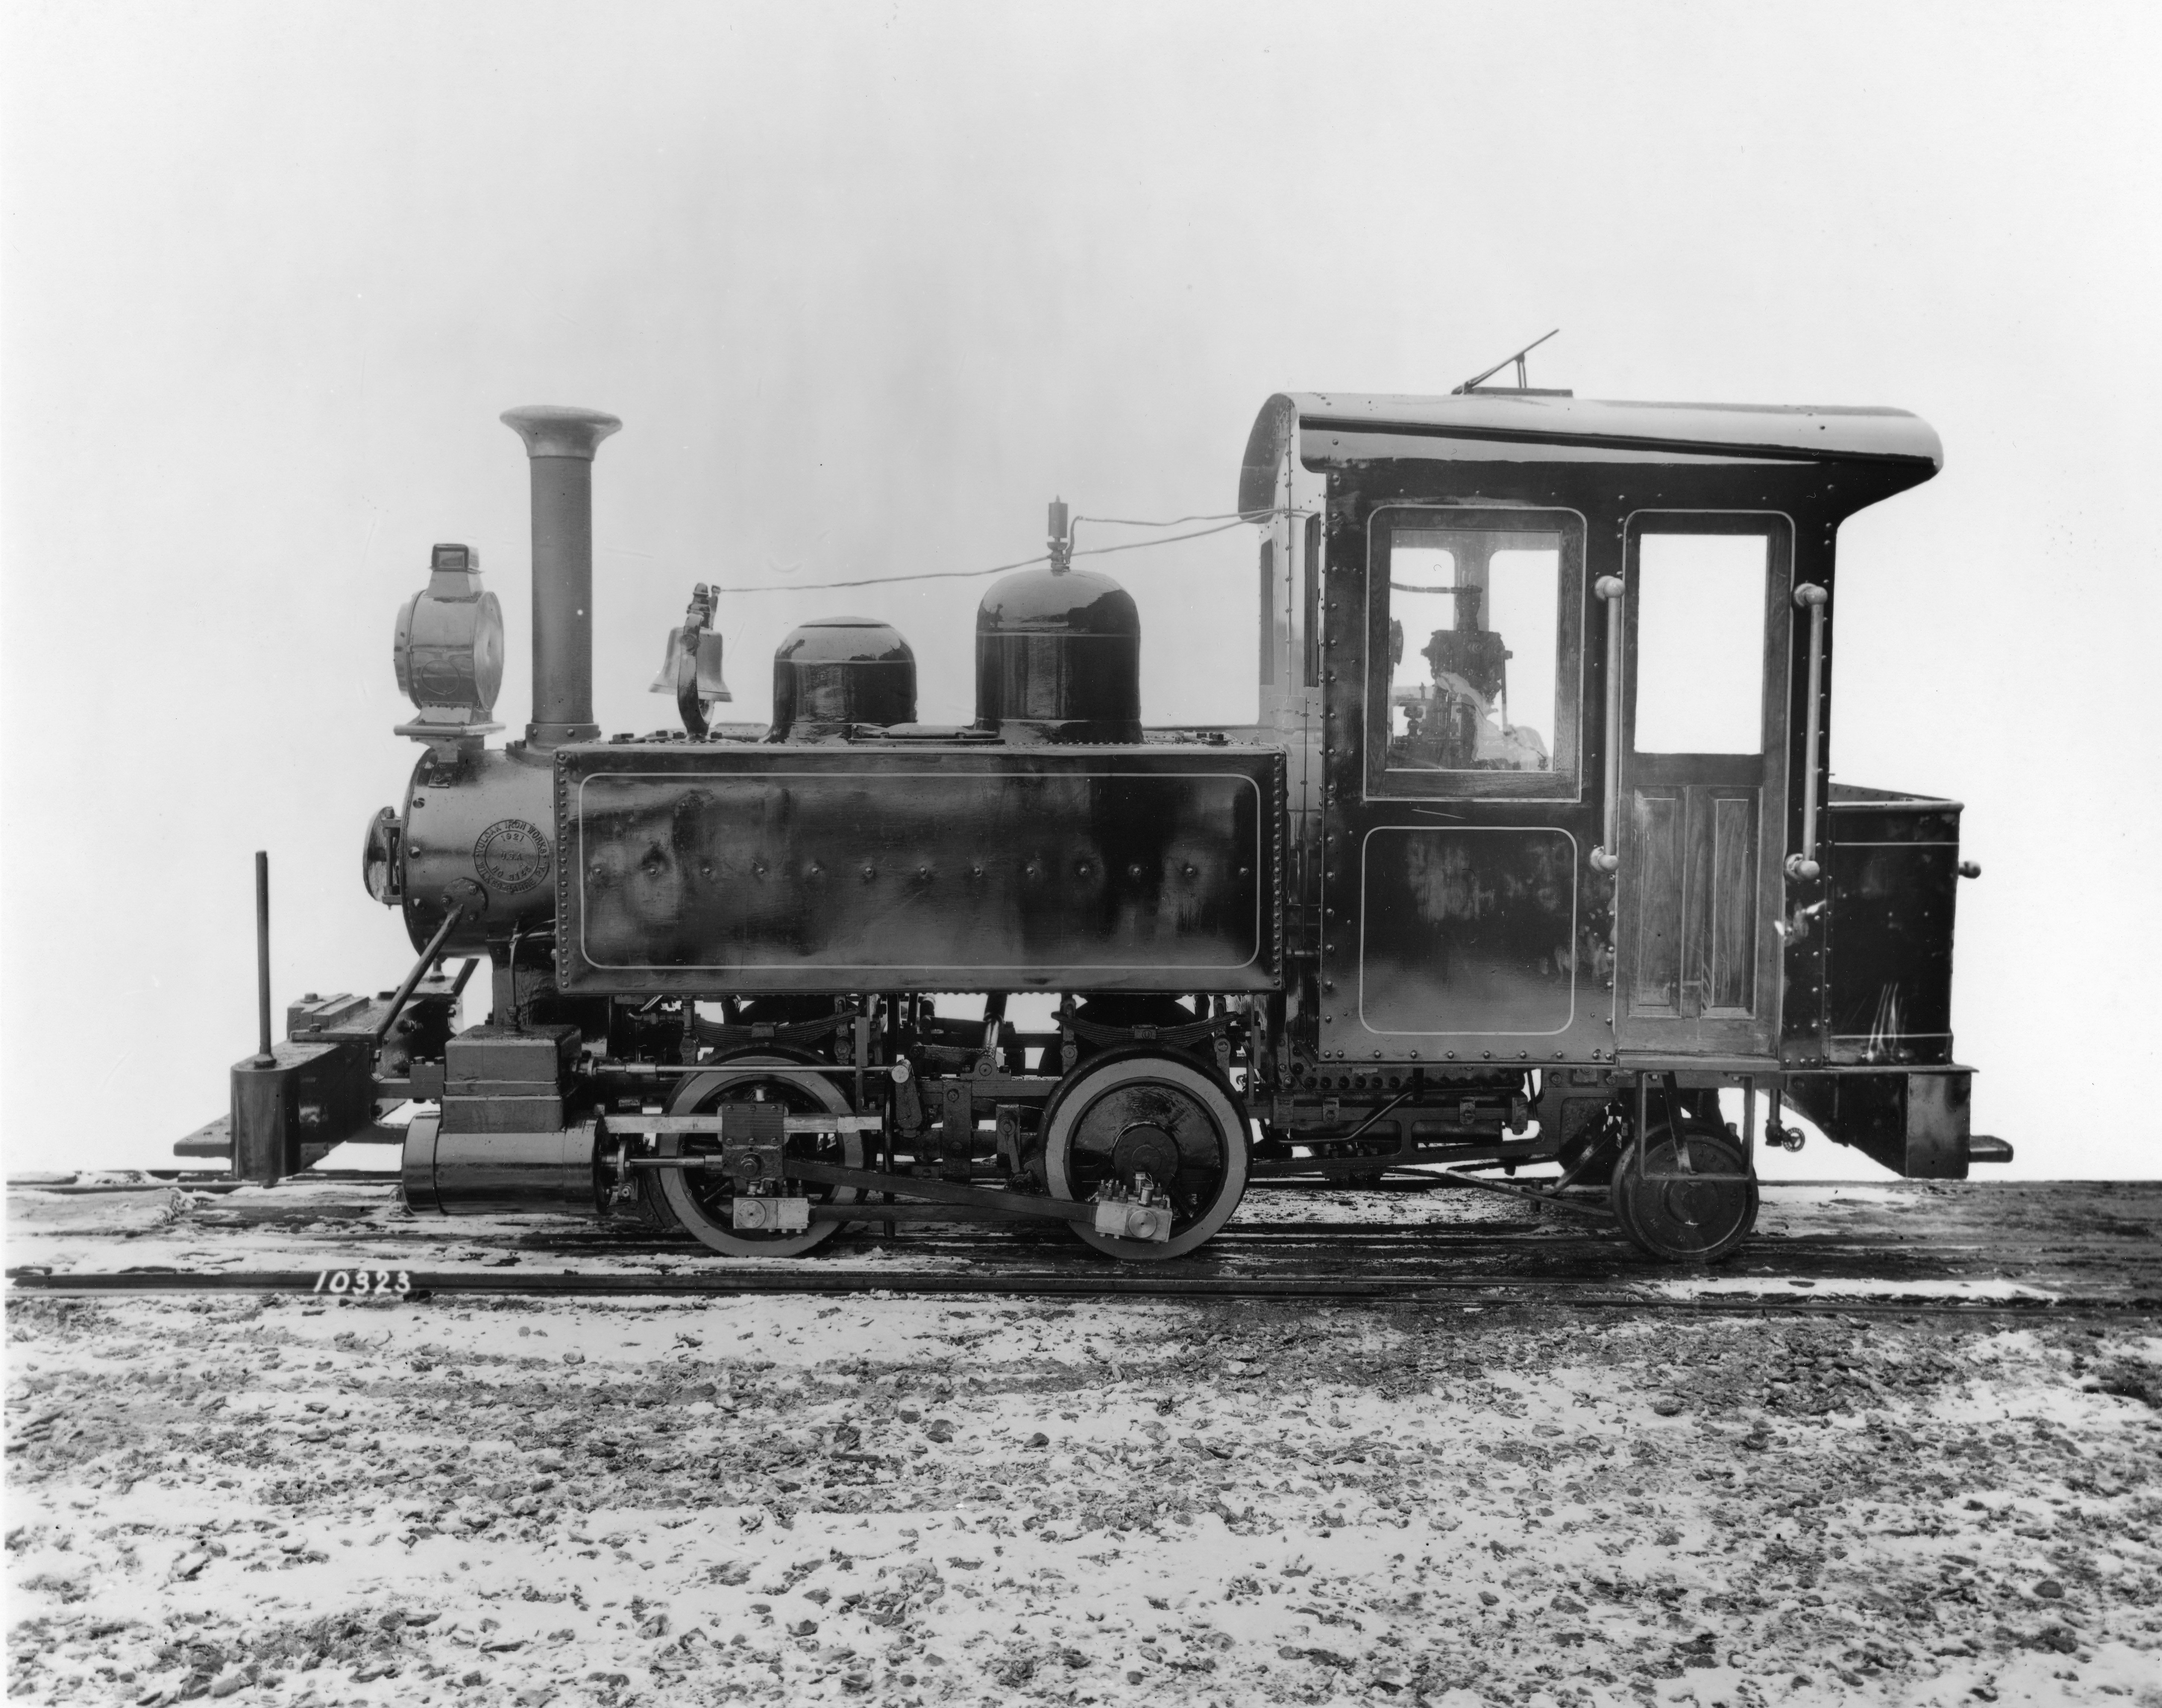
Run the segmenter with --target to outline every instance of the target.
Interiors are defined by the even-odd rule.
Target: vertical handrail
[[[1595,582],[1595,593],[1606,603],[1606,647],[1605,739],[1605,792],[1602,842],[1590,854],[1590,864],[1600,871],[1612,875],[1619,867],[1618,826],[1621,780],[1622,703],[1624,581],[1617,576],[1602,576]]]
[[[256,851],[255,857],[258,1032],[258,1051],[254,1065],[265,1068],[275,1066],[271,1014],[269,931],[269,886],[267,851]]]
[[[1793,603],[1810,614],[1802,849],[1787,859],[1784,866],[1789,878],[1811,882],[1820,876],[1821,867],[1817,857],[1818,780],[1820,764],[1823,640],[1829,594],[1823,587],[1805,582],[1794,588]]]

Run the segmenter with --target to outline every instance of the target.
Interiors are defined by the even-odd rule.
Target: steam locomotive
[[[1110,1257],[1177,1259],[1221,1230],[1256,1178],[1362,1178],[1413,1167],[1606,1214],[1645,1253],[1700,1262],[1732,1252],[1756,1219],[1756,1147],[1799,1144],[1789,1109],[1904,1176],[1957,1178],[2010,1147],[1969,1131],[1970,1070],[1953,1060],[1950,996],[1960,805],[1828,781],[1837,527],[1940,468],[1936,435],[1898,410],[1599,403],[1524,384],[1435,396],[1277,394],[1261,410],[1239,473],[1238,514],[1259,530],[1259,722],[1209,729],[1144,726],[1137,607],[1112,577],[1077,564],[1065,506],[1053,504],[1046,554],[991,585],[976,610],[976,718],[952,727],[917,721],[914,655],[892,627],[842,615],[803,624],[776,652],[770,725],[715,723],[726,690],[715,588],[697,588],[654,687],[674,697],[682,729],[603,738],[591,713],[592,468],[615,417],[567,407],[512,410],[531,477],[534,714],[521,739],[492,747],[504,631],[471,549],[436,546],[428,583],[398,614],[394,656],[421,750],[404,802],[368,825],[363,880],[403,920],[420,960],[397,991],[300,1000],[232,1073],[229,1150],[237,1175],[273,1181],[351,1140],[400,1143],[408,1202],[444,1214],[544,1209],[667,1225],[730,1256],[798,1256],[856,1222],[1059,1220]],[[460,991],[484,958],[494,988],[487,1023],[456,1029]]]

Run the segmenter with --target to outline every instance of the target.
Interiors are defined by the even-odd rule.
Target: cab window
[[[1577,655],[1582,544],[1578,519],[1535,513],[1465,514],[1392,509],[1376,515],[1370,588],[1368,793],[1374,795],[1507,795],[1568,799],[1576,793]]]

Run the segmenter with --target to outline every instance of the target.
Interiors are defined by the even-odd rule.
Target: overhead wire
[[[1190,521],[1213,521],[1218,525],[1163,537],[1071,551],[1072,558],[1136,551],[1207,537],[1248,523],[1257,523],[1292,512],[1277,508],[1251,514],[1234,512],[1192,515],[1159,522],[1099,517],[1076,517],[1073,522],[1091,521],[1099,525],[1157,528],[1178,526]],[[734,587],[717,587],[716,592],[740,594],[849,589],[934,580],[979,578],[1050,562],[1047,552],[1024,559],[984,568],[963,571],[928,572],[814,582],[777,582]]]
[[[1162,520],[1137,520],[1088,515],[1078,515],[1073,518],[1072,525],[1078,527],[1081,522],[1094,522],[1100,525],[1153,528],[1164,528],[1181,525],[1190,522],[1248,520],[1246,513],[1243,512],[1201,513]],[[1262,515],[1282,514],[1281,509],[1256,513]]]
[[[1251,520],[1242,515],[1211,527],[1156,539],[1136,541],[1099,547],[1076,548],[1069,554],[1073,556],[1093,556],[1141,550],[1204,537],[1226,531]]]
[[[1251,520],[1242,512],[1191,514],[1160,521],[1083,515],[1073,518],[1068,537],[1071,543],[1078,541],[1079,526],[1085,522],[1097,525],[1143,528],[1171,528],[1193,522],[1221,522],[1234,523]],[[1272,510],[1262,514],[1272,516],[1281,512]],[[1080,555],[1077,548],[1073,555]]]
[[[745,594],[776,592],[802,592],[854,588],[942,579],[976,578],[1048,562],[1048,553],[986,568],[964,571],[932,572],[818,582],[782,582],[743,586],[718,586],[718,593]]]

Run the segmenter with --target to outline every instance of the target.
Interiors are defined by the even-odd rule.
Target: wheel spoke
[[[1114,1238],[1079,1225],[1075,1231],[1086,1242],[1121,1258],[1157,1259],[1181,1255],[1210,1238],[1234,1211],[1246,1183],[1246,1128],[1243,1115],[1221,1084],[1186,1062],[1162,1057],[1130,1055],[1097,1061],[1067,1082],[1046,1110],[1045,1167],[1055,1194],[1085,1202],[1109,1182],[1123,1186],[1144,1178],[1164,1192],[1172,1211],[1170,1239],[1164,1242]]]
[[[838,1222],[815,1223],[802,1233],[738,1232],[734,1228],[734,1182],[725,1175],[668,1169],[662,1173],[662,1194],[687,1230],[708,1247],[733,1256],[795,1256],[808,1251],[841,1231]],[[843,1114],[838,1093],[828,1087],[759,1077],[758,1068],[794,1064],[784,1058],[759,1056],[718,1064],[681,1080],[666,1105],[670,1114],[708,1114],[726,1102],[778,1103],[791,1114]],[[783,1155],[810,1160],[826,1152],[844,1166],[862,1167],[862,1141],[854,1134],[790,1135]],[[821,1203],[853,1203],[857,1189],[822,1184],[805,1189],[802,1195]],[[682,1140],[683,1153],[711,1158],[721,1147],[713,1135],[695,1135]]]

